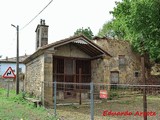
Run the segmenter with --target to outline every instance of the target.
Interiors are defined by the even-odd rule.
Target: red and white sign
[[[16,76],[13,71],[11,67],[9,67],[3,75],[3,78],[16,78]]]
[[[107,90],[100,90],[100,98],[103,98],[107,99],[108,97],[108,95]]]

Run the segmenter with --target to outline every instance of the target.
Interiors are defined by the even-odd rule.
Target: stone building
[[[45,105],[53,105],[53,94],[54,90],[53,87],[53,83],[56,79],[57,82],[74,83],[90,83],[92,80],[94,83],[117,84],[138,84],[140,77],[141,69],[139,56],[132,52],[130,44],[128,42],[115,40],[111,40],[104,38],[96,38],[92,41],[81,35],[79,36],[75,36],[64,39],[50,44],[48,44],[48,27],[42,19],[40,23],[36,29],[36,51],[30,56],[23,61],[26,65],[25,88],[26,92],[32,93],[43,100]],[[80,86],[74,85],[59,85],[57,86],[59,98],[64,99],[70,97],[77,97],[81,92],[85,99],[87,93],[86,90],[89,91],[89,87]],[[76,91],[76,94],[72,95],[72,91]],[[46,82],[48,84],[42,84]]]
[[[53,103],[53,83],[56,79],[57,82],[62,82],[85,83],[90,83],[90,82],[95,80],[98,82],[102,81],[102,79],[98,80],[96,75],[93,75],[96,73],[103,78],[105,77],[99,73],[99,69],[96,67],[94,63],[99,63],[95,61],[98,61],[102,59],[110,59],[111,57],[112,56],[93,42],[85,37],[81,35],[80,36],[76,36],[65,39],[49,44],[48,43],[48,26],[46,25],[44,20],[43,19],[37,27],[36,32],[36,50],[34,53],[24,60],[24,62],[26,65],[25,88],[26,93],[27,92],[32,93],[43,100],[45,105],[52,105]],[[89,87],[82,86],[82,91],[80,91],[80,87],[75,85],[65,85],[61,86],[57,86],[58,92],[60,95],[62,99],[69,97],[77,96],[79,93],[79,91],[84,95],[87,89],[89,92]],[[77,91],[77,95],[73,95],[71,91]],[[41,84],[44,83],[46,84]]]
[[[101,47],[103,49],[113,56],[109,59],[105,60],[94,64],[97,64],[97,69],[98,67],[101,71],[101,74],[103,70],[104,74],[104,80],[109,84],[139,84],[141,80],[141,66],[140,55],[134,52],[133,51],[131,46],[129,42],[128,41],[120,40],[116,40],[112,39],[95,37],[94,39],[94,43],[95,43]],[[99,76],[95,74],[95,76],[99,77]],[[98,77],[97,79],[99,79]]]

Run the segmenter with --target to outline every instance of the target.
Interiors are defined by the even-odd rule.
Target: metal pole
[[[55,79],[54,86],[54,114],[56,117],[56,94],[57,90],[56,92],[57,88],[57,84]]]
[[[16,28],[17,30],[17,51],[16,64],[16,94],[19,94],[19,28],[18,24]]]
[[[9,80],[7,80],[7,97],[9,97]]]
[[[91,99],[90,106],[91,116],[91,120],[94,120],[94,95],[93,97],[94,91],[94,90],[93,86],[94,88],[93,83],[92,81],[90,84],[90,101]]]
[[[144,116],[144,120],[147,120],[147,105],[146,92],[146,86],[144,86],[143,93],[143,108]],[[144,55],[142,56],[141,57],[142,71],[142,78],[144,85],[146,85],[145,72],[145,68]]]
[[[17,46],[16,57],[16,94],[19,94],[19,26],[18,25],[16,26],[12,24],[11,25],[11,26],[16,28],[17,34],[17,44],[16,48]]]

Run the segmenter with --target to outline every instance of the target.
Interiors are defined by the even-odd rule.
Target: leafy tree
[[[113,39],[123,39],[124,38],[124,34],[123,30],[117,29],[117,25],[116,27],[113,23],[114,20],[111,20],[111,21],[104,23],[103,27],[101,27],[103,28],[99,30],[98,35],[100,37],[107,37]]]
[[[113,38],[117,38],[115,32],[112,27],[114,27],[112,25],[112,21],[108,21],[110,22],[106,22],[103,26],[102,29],[99,30],[98,36],[101,37],[106,37]]]
[[[93,33],[90,28],[90,27],[84,29],[83,27],[78,29],[77,29],[75,33],[74,31],[74,35],[81,35],[81,34],[88,38],[88,39],[92,39],[94,35],[93,34]]]
[[[106,35],[106,33],[112,30],[114,34],[117,38],[121,38],[127,40],[128,40],[132,43],[134,50],[135,50],[142,54],[149,54],[150,58],[156,62],[160,62],[160,0],[122,0],[122,2],[116,2],[116,6],[111,13],[113,15],[114,19],[109,24],[108,22],[106,26],[105,25],[103,26],[102,30],[106,28],[104,28],[105,26],[107,28],[107,32],[102,34]],[[99,35],[101,35],[101,31],[100,30]]]

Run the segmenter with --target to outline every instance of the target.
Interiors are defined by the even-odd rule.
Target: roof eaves
[[[0,61],[0,63],[16,63],[16,61]],[[24,63],[21,61],[19,61],[19,63]]]
[[[76,39],[82,37],[86,39],[89,39],[87,38],[86,37],[82,35],[77,35],[79,36],[72,36],[68,38],[63,39],[52,43],[44,46],[40,48],[43,49],[47,49],[54,46],[57,47],[67,43],[72,42],[72,39],[74,41]]]
[[[63,39],[52,43],[44,46],[40,48],[35,52],[24,60],[23,59],[23,63],[27,63],[32,60],[38,55],[43,53],[44,50],[49,48],[52,47],[58,47],[65,44],[72,42],[79,38],[83,38],[83,40],[85,40],[88,44],[93,45],[91,46],[97,49],[102,52],[102,53],[107,55],[111,57],[113,57],[111,55],[100,47],[89,39],[83,35],[79,35],[77,36],[72,36],[68,38]]]
[[[94,46],[92,47],[94,47],[103,53],[111,57],[113,56],[111,55],[106,51],[96,44],[90,40],[86,39],[88,41],[86,42],[92,43],[90,44]]]
[[[38,50],[28,57],[21,62],[25,64],[27,63],[34,59],[35,58],[43,53],[43,51],[40,47]]]

